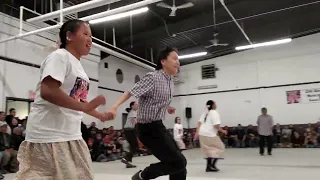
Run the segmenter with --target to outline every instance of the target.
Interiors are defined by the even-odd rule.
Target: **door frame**
[[[15,98],[17,97],[6,97],[6,101],[5,112],[6,114],[8,110],[8,101],[17,101],[28,102],[28,114],[30,113],[31,105],[32,101],[33,102],[35,101],[32,99],[17,98]]]
[[[123,129],[126,123],[127,119],[128,113],[122,113],[122,129]]]

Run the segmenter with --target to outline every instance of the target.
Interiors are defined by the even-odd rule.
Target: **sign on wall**
[[[320,88],[317,88],[313,89],[308,89],[300,90],[286,91],[287,100],[287,104],[305,103],[319,103],[320,101]]]

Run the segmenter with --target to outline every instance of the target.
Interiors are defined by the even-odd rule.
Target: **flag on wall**
[[[317,88],[313,89],[308,89],[300,90],[286,91],[287,103],[288,104],[305,103],[316,103],[320,102],[320,88]]]

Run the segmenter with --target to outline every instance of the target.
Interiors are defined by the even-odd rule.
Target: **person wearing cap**
[[[17,151],[12,148],[11,137],[7,132],[7,123],[5,122],[0,122],[0,150],[2,158],[1,165],[1,171],[8,172],[6,171],[14,173],[17,172],[17,167],[18,163],[17,158]],[[6,169],[6,167],[10,167],[10,169]]]
[[[6,124],[6,120],[5,113],[3,111],[0,111],[0,122],[5,122]],[[7,126],[7,133],[11,135],[11,131],[12,133],[10,126]]]

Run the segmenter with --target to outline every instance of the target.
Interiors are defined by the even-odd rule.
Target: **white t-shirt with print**
[[[220,116],[218,112],[215,110],[211,110],[208,112],[206,112],[202,114],[199,121],[202,123],[199,130],[199,135],[210,137],[214,137],[217,136],[218,130],[213,126],[216,125],[221,124]]]
[[[173,132],[174,130],[174,138],[177,139],[181,139],[183,135],[183,125],[181,124],[175,124],[174,127]]]
[[[55,105],[45,100],[40,97],[40,88],[42,80],[46,77],[50,76],[61,83],[60,89],[68,95],[78,101],[86,101],[89,88],[89,79],[84,70],[79,60],[66,50],[64,49],[58,49],[50,54],[41,64],[40,73],[40,80],[37,85],[35,99],[28,118],[28,122],[26,130],[26,141],[37,143],[46,143],[70,141],[82,139],[81,128],[81,120],[83,117],[83,112],[81,112],[65,108]]]

